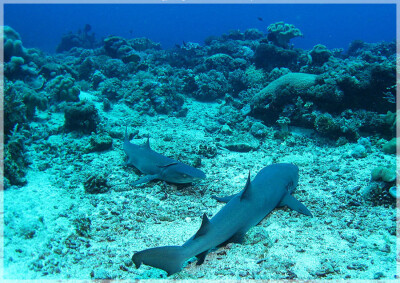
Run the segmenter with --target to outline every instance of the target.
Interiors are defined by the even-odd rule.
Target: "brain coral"
[[[301,73],[288,73],[273,81],[255,95],[251,102],[252,111],[254,116],[263,120],[268,123],[274,123],[281,115],[285,116],[287,115],[282,113],[284,109],[287,105],[294,105],[298,97],[303,96],[312,97],[313,95],[312,88],[317,84],[317,77],[316,75]]]
[[[254,101],[254,105],[261,104],[264,106],[268,103],[278,102],[279,100],[283,100],[287,101],[288,97],[285,95],[288,93],[283,89],[288,89],[290,93],[295,94],[299,94],[306,93],[312,86],[316,84],[316,75],[303,73],[289,73],[275,80],[269,84],[264,88],[255,96]],[[287,97],[281,97],[285,96]]]

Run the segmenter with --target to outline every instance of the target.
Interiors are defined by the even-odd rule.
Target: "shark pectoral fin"
[[[196,256],[197,260],[198,259],[196,263],[196,265],[200,265],[204,263],[206,255],[207,255],[209,251],[207,250],[197,255]]]
[[[244,238],[246,233],[240,232],[238,232],[232,236],[229,240],[229,242],[242,244],[244,240]]]
[[[222,247],[228,244],[229,243],[237,243],[241,244],[243,243],[246,232],[244,232],[244,233],[240,231],[236,233],[231,237],[229,239],[218,245],[218,247]]]
[[[210,196],[214,199],[220,202],[227,203],[233,198],[239,194],[233,194],[233,195],[222,197],[212,196]]]
[[[132,167],[133,165],[133,163],[128,157],[124,163],[124,166],[127,166]]]
[[[300,202],[291,195],[290,194],[286,194],[279,205],[280,206],[287,206],[292,209],[298,212],[308,216],[312,216],[311,212]]]
[[[147,175],[144,177],[136,181],[131,184],[133,186],[138,186],[136,185],[147,183],[155,179],[159,178],[159,175],[157,174],[153,175]]]

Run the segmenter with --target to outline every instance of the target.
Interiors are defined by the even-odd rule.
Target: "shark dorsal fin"
[[[125,142],[128,141],[129,143],[129,137],[127,127],[126,125],[124,140]]]
[[[240,200],[242,200],[248,198],[249,198],[250,194],[251,181],[250,180],[250,172],[249,170],[248,178],[244,189],[242,193],[241,192]]]
[[[151,149],[149,140],[149,136],[148,135],[147,140],[145,146],[147,149]]]
[[[197,232],[194,236],[194,240],[195,239],[198,237],[205,235],[208,231],[210,226],[210,222],[206,214],[207,213],[204,213],[202,218],[202,222],[201,226]]]

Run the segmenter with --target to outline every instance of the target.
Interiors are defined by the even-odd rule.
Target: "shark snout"
[[[196,169],[197,173],[196,171],[195,174],[192,175],[192,179],[193,178],[197,180],[204,179],[206,178],[206,174],[203,171]]]
[[[191,170],[191,172],[186,172],[181,174],[177,179],[180,179],[180,182],[183,183],[187,183],[196,182],[206,178],[206,176],[204,172],[195,168],[191,168],[196,170]]]
[[[196,168],[187,165],[182,163],[180,163],[169,167],[164,171],[164,175],[166,180],[174,183],[190,183],[198,181],[202,179],[206,178],[206,174],[202,171]]]

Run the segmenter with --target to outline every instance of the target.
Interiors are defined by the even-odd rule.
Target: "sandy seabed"
[[[298,128],[289,141],[273,138],[273,127],[266,137],[259,139],[260,145],[256,150],[245,152],[230,151],[223,147],[223,139],[230,134],[212,133],[205,130],[208,125],[216,121],[220,104],[187,101],[188,113],[186,117],[179,118],[160,115],[151,117],[135,112],[123,104],[115,104],[110,112],[102,112],[104,130],[113,133],[113,149],[102,152],[85,152],[90,136],[59,132],[44,139],[38,139],[27,147],[31,163],[27,177],[28,185],[4,191],[4,279],[151,279],[167,278],[165,271],[143,265],[137,270],[131,261],[133,253],[147,248],[165,245],[181,245],[199,229],[203,212],[211,218],[225,205],[212,199],[212,195],[226,196],[244,189],[248,172],[254,177],[260,169],[272,163],[287,162],[296,164],[300,169],[299,185],[293,195],[309,208],[315,217],[308,217],[286,208],[275,210],[258,225],[248,232],[243,244],[230,244],[208,254],[203,265],[196,266],[195,259],[189,260],[181,272],[173,275],[170,279],[394,279],[396,275],[396,208],[392,206],[374,206],[363,199],[362,192],[370,182],[372,168],[379,166],[390,166],[396,163],[396,156],[385,154],[374,144],[366,157],[356,158],[350,154],[356,144],[337,146],[316,135],[310,135]],[[200,169],[207,173],[207,179],[197,184],[186,186],[178,186],[157,181],[136,187],[128,185],[139,177],[138,170],[124,166],[125,155],[121,146],[125,126],[140,133],[131,141],[137,144],[144,143],[149,133],[151,146],[155,151],[193,165],[199,145],[206,145],[217,150],[214,157],[202,157]],[[57,132],[64,122],[62,114],[39,113],[36,122],[31,123],[31,127],[39,131]],[[104,174],[111,189],[103,194],[87,194],[84,189],[84,181],[93,173]],[[94,95],[86,94],[85,98],[94,102],[99,111],[104,111]]]

